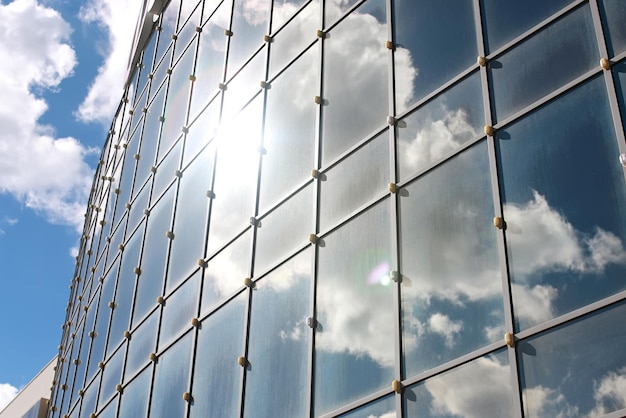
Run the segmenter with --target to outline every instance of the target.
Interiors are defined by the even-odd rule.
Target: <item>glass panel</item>
[[[194,401],[191,406],[190,417],[234,417],[238,415],[237,407],[240,395],[240,382],[243,369],[238,363],[237,357],[244,354],[243,339],[243,330],[245,306],[247,302],[248,292],[245,291],[211,316],[204,320],[199,331],[195,365],[195,370],[201,370],[203,373],[195,373],[193,385],[194,391]],[[255,367],[253,362],[250,367]]]
[[[213,139],[219,120],[219,111],[220,101],[215,99],[193,123],[189,128],[189,132],[186,136],[185,141],[184,155],[182,167],[186,167],[189,163],[207,143]]]
[[[109,339],[107,352],[115,348],[123,338],[124,331],[129,329],[131,311],[137,274],[133,271],[139,264],[139,255],[142,243],[143,236],[142,231],[137,231],[125,245],[122,256],[121,267],[114,299],[115,307],[113,310],[112,322],[109,333]]]
[[[177,64],[169,78],[168,91],[168,95],[164,112],[164,121],[159,145],[157,161],[159,161],[181,134],[183,126],[186,125],[186,116],[191,85],[189,78],[193,68],[195,50],[190,48]]]
[[[257,242],[255,254],[255,276],[291,253],[298,247],[307,243],[310,231],[314,230],[314,223],[313,219],[314,209],[313,197],[315,192],[312,183],[260,221],[257,230]]]
[[[265,79],[265,72],[266,62],[265,51],[262,50],[228,83],[226,92],[224,94],[224,98],[222,110],[222,121],[228,121],[242,109],[246,103],[252,99],[261,89],[260,82]]]
[[[588,5],[585,4],[549,26],[489,64],[493,86],[491,93],[494,106],[495,103],[494,115],[499,122],[503,119],[598,65],[599,59],[592,20]]]
[[[502,301],[502,288],[495,229],[492,223],[494,210],[492,200],[487,143],[483,141],[462,153],[403,189],[400,194],[400,214],[402,274],[402,314],[405,379],[495,341],[500,341],[505,331]]]
[[[104,410],[100,411],[98,414],[98,418],[115,418],[118,404],[118,399],[120,398],[115,398],[111,403],[106,406]]]
[[[176,171],[179,169],[180,161],[180,155],[182,148],[183,140],[177,142],[170,153],[163,159],[158,167],[154,176],[154,184],[152,192],[153,199],[158,198],[166,188],[170,186],[175,178]]]
[[[230,78],[253,53],[257,49],[263,44],[263,36],[268,33],[269,12],[271,5],[271,1],[267,0],[235,0],[235,4],[233,13],[232,28],[234,35],[230,38],[230,43],[227,62],[227,78]]]
[[[322,175],[320,203],[320,228],[325,230],[350,213],[374,198],[379,197],[386,192],[390,174],[389,163],[389,133],[385,130],[383,133]]]
[[[214,148],[211,144],[183,171],[183,175],[179,182],[179,188],[174,223],[174,234],[175,238],[172,242],[168,272],[167,287],[168,292],[190,274],[192,270],[198,267],[197,261],[204,256],[204,247],[206,236],[206,229],[209,199],[206,193],[211,187],[211,180],[213,175],[214,155]]]
[[[175,62],[179,60],[181,53],[191,54],[195,54],[195,45],[191,45],[185,52],[184,50],[195,35],[195,27],[200,24],[200,20],[202,11],[202,0],[185,0],[182,5],[179,22],[178,36],[175,45]]]
[[[507,351],[504,350],[478,359],[406,389],[403,395],[406,417],[460,417],[467,418],[490,417],[501,417],[510,416],[516,414],[511,409],[513,403],[511,397],[512,392],[510,370]]]
[[[476,63],[477,50],[473,4],[471,0],[455,1],[453,8],[449,2],[432,1],[396,0],[394,4],[396,50],[394,54],[396,91],[396,110],[399,114],[444,83]],[[376,38],[376,43],[382,45],[387,36],[383,33]],[[386,60],[380,63],[386,65]]]
[[[161,321],[159,341],[159,350],[166,346],[186,328],[190,327],[190,320],[197,315],[198,307],[199,286],[202,272],[200,269],[174,293],[166,299]]]
[[[243,285],[244,278],[249,277],[252,242],[252,231],[247,231],[213,258],[209,262],[208,268],[206,269],[202,294],[202,312],[206,312],[216,304],[232,294]]]
[[[125,204],[131,200],[131,189],[133,185],[135,166],[134,152],[133,153],[127,149],[126,150],[123,160],[123,171],[119,174],[123,177],[115,179],[115,185],[112,185],[113,189],[117,189],[116,217],[119,219],[120,215],[125,209]],[[139,135],[137,134],[141,132],[139,128],[136,132],[136,137],[135,142],[138,142]]]
[[[185,416],[185,411],[187,406],[186,402],[183,398],[182,394],[189,390],[189,375],[193,336],[192,331],[177,342],[164,353],[159,358],[156,364],[154,381],[149,416],[155,418],[168,418]]]
[[[624,332],[624,317],[626,313],[626,306],[623,302],[616,306],[583,318],[558,329],[528,339],[519,343],[518,356],[525,416],[529,418],[559,415],[597,417],[626,407],[626,398],[624,388],[626,380],[626,353],[623,349],[626,340]]]
[[[141,266],[141,274],[138,279],[134,312],[133,319],[133,324],[138,323],[156,304],[156,298],[162,294],[163,288],[163,279],[169,241],[165,235],[170,226],[172,211],[174,192],[175,188],[171,188],[151,211],[147,221],[146,234],[145,242],[150,244],[145,246],[142,253]]]
[[[337,1],[326,1],[325,8],[325,26],[327,27],[332,24],[347,12],[352,6],[356,4],[359,0],[341,0]]]
[[[248,355],[253,366],[247,372],[246,383],[244,417],[255,418],[261,416],[265,417],[286,418],[306,416],[308,348],[310,332],[306,319],[310,312],[310,290],[311,252],[306,250],[264,278],[256,282],[252,300]],[[276,382],[285,382],[279,393],[275,388]]]
[[[149,367],[142,371],[140,375],[124,388],[125,396],[123,393],[120,401],[120,409],[118,418],[139,418],[146,417],[147,413],[149,396],[151,386],[152,368]]]
[[[426,168],[458,148],[464,143],[481,135],[484,122],[484,111],[482,99],[481,84],[479,74],[475,73],[414,112],[398,123],[396,129],[398,152],[398,170],[399,178],[403,179]]]
[[[115,287],[119,265],[117,261],[105,276],[99,302],[98,312],[95,327],[95,331],[93,339],[88,368],[87,380],[90,380],[97,370],[98,362],[103,360],[105,346],[110,319],[111,310],[107,304],[113,300],[113,294]]]
[[[270,79],[287,64],[306,48],[306,46],[316,41],[316,30],[320,28],[319,20],[320,12],[319,0],[313,0],[284,28],[280,32],[274,36],[270,49]],[[273,21],[272,25],[277,28],[276,18],[279,22],[285,20],[294,13],[295,9],[294,4],[290,3],[276,4],[279,2],[274,1]],[[298,83],[294,83],[291,87],[299,87],[307,84],[317,88],[317,65],[302,69],[302,77]],[[307,94],[299,98],[309,104],[311,95]],[[290,94],[299,96],[295,91]]]
[[[230,1],[225,1],[206,24],[205,24],[201,33],[197,59],[194,73],[196,78],[193,84],[193,88],[190,113],[193,117],[203,107],[214,94],[218,92],[218,85],[223,79],[223,74],[224,56],[226,49],[227,37],[224,36],[224,30],[228,28],[231,8]],[[205,5],[205,13],[207,13],[206,7]]]
[[[626,3],[621,0],[599,0],[599,5],[602,12],[603,22],[608,29],[604,31],[607,42],[607,46],[610,57],[612,57],[626,50],[626,27],[623,22],[626,21]]]
[[[220,131],[218,139],[218,146],[214,190],[215,197],[212,202],[211,213],[211,220],[208,243],[208,254],[212,254],[220,247],[249,225],[250,217],[254,215],[258,172],[259,155],[258,150],[260,142],[262,107],[263,103],[259,98],[252,103],[234,120]]]
[[[390,286],[388,274],[391,268],[390,203],[388,198],[324,238],[319,245],[319,260],[316,315],[319,324],[316,331],[315,366],[315,415],[318,416],[360,398],[377,390],[388,387],[394,376],[394,351],[389,344],[395,339],[393,326],[395,315],[393,299],[394,286]]]
[[[96,402],[99,386],[99,379],[95,379],[89,388],[85,390],[81,407],[80,418],[88,418],[90,414],[96,412]]]
[[[150,173],[150,169],[155,163],[157,144],[161,123],[159,119],[162,115],[163,106],[165,94],[165,89],[161,89],[149,107],[145,119],[146,121],[143,129],[142,140],[140,147],[140,159],[137,165],[136,184],[141,185],[146,181]]]
[[[369,0],[367,8],[361,7],[330,31],[329,38],[325,40],[324,49],[323,139],[322,148],[323,165],[325,165],[377,128],[384,126],[388,112],[388,51],[383,40],[387,38],[387,29],[384,0]]]
[[[396,418],[395,396],[391,395],[359,408],[351,412],[339,416],[343,418],[360,418],[364,417],[371,418]]]
[[[122,383],[122,369],[125,352],[125,346],[122,346],[105,364],[102,376],[102,380],[98,404],[98,408],[100,408],[117,392],[115,391],[116,385]]]
[[[541,0],[525,0],[523,3],[515,0],[481,0],[481,9],[483,18],[485,45],[488,53],[493,52],[505,44],[550,16],[572,2],[572,0],[553,0],[549,1]]]
[[[144,186],[136,197],[132,204],[131,208],[129,212],[129,219],[127,227],[129,232],[131,232],[136,228],[138,224],[144,217],[144,212],[149,206],[150,191],[150,187]]]
[[[288,20],[307,0],[273,0],[272,23],[272,32],[274,32]],[[313,2],[318,4],[318,8],[319,4],[318,0],[314,0]],[[316,11],[319,17],[319,8]],[[313,32],[315,34],[315,28]]]
[[[317,94],[317,69],[319,61],[317,48],[313,48],[305,54],[274,82],[267,94],[267,104],[265,126],[264,147],[267,153],[263,156],[261,182],[260,207],[262,212],[302,181],[310,178],[310,173],[314,165],[316,106],[312,98]]]
[[[156,311],[144,322],[140,326],[139,328],[133,331],[131,340],[128,343],[128,353],[125,368],[125,382],[129,381],[139,369],[149,361],[149,354],[155,350],[156,345],[157,329],[160,311]]]
[[[597,77],[503,130],[497,133],[497,144],[501,159],[500,170],[504,215],[507,225],[506,233],[515,317],[518,329],[524,329],[625,289],[626,255],[623,244],[626,237],[626,225],[623,214],[626,210],[626,187],[623,170],[617,161],[618,151],[603,78]]]

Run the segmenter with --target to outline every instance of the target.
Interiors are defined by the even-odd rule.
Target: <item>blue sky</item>
[[[61,327],[69,294],[69,283],[74,274],[75,253],[82,226],[84,209],[95,168],[110,120],[121,97],[128,54],[140,2],[131,0],[0,0],[0,92],[0,266],[0,283],[2,287],[2,302],[0,306],[0,409],[54,356],[61,337]]]

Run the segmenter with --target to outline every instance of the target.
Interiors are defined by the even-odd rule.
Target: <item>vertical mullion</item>
[[[511,292],[508,275],[506,245],[504,229],[500,229],[497,234],[497,243],[500,268],[502,296],[506,332],[514,333],[514,328]],[[496,153],[495,134],[487,135],[490,172],[494,212],[494,216],[503,217],[498,175],[498,169]],[[522,405],[516,354],[517,346],[507,348],[511,377],[510,381],[512,392],[517,395],[512,397],[511,414],[516,417],[522,417]],[[493,113],[491,107],[489,77],[487,70],[489,63],[485,65],[479,65],[482,89],[482,96],[486,126],[493,126],[495,122],[492,117]],[[474,0],[474,14],[479,57],[486,57],[485,41],[483,30],[483,22],[480,0]]]
[[[398,214],[399,206],[398,193],[391,193],[390,199],[391,251],[392,260],[391,261],[392,269],[396,271],[398,279],[394,284],[393,300],[394,320],[394,351],[395,355],[394,368],[394,374],[397,381],[402,381],[402,349],[401,278],[400,267],[399,218]],[[389,101],[388,105],[390,118],[388,134],[389,142],[389,165],[390,169],[389,176],[391,183],[397,184],[397,152],[395,139],[397,126],[395,100],[395,40],[394,36],[395,26],[394,4],[393,0],[386,0],[387,28],[387,40],[391,42],[391,47],[388,54],[388,85]],[[396,417],[401,418],[403,414],[402,392],[394,397],[395,403]]]

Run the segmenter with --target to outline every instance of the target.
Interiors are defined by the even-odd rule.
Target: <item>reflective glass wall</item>
[[[359,0],[173,0],[154,19],[153,31],[134,66],[104,147],[93,186],[65,322],[49,417],[463,417],[624,416],[626,412],[626,182],[618,156],[625,151],[626,67],[626,3],[621,0]]]

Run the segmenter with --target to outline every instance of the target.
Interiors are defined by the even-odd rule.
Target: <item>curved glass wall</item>
[[[626,412],[625,308],[626,304],[626,181],[618,156],[625,152],[626,72],[626,4],[620,0],[459,0],[455,2],[395,0],[172,0],[154,19],[153,31],[141,48],[105,144],[91,194],[57,367],[49,417],[346,417],[623,416]]]

